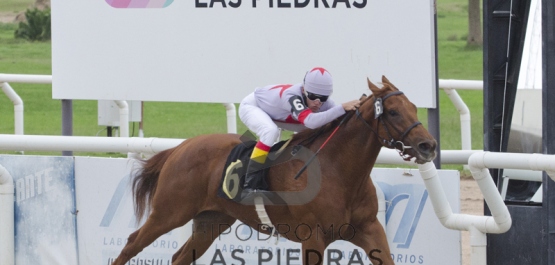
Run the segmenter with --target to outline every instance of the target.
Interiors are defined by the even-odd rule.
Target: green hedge
[[[27,22],[20,22],[18,27],[15,31],[15,37],[24,39],[32,41],[49,41],[51,38],[51,11],[49,8],[42,10],[36,8],[32,9],[28,9],[25,13],[26,18]]]

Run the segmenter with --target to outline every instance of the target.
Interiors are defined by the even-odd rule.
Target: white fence
[[[469,80],[461,80],[439,79],[439,87],[443,89],[459,113],[461,126],[461,142],[462,150],[471,150],[471,118],[469,109],[456,90],[483,90],[483,81]],[[24,104],[22,100],[9,83],[29,83],[52,84],[52,75],[32,75],[10,74],[0,74],[0,85],[3,91],[6,95],[14,104],[14,126],[16,135],[24,135]],[[118,100],[114,101],[120,109],[120,137],[129,137],[128,116],[128,105],[126,101]],[[235,105],[230,103],[224,103],[227,113],[227,123],[228,133],[237,133],[236,124],[236,112]]]
[[[9,83],[29,83],[48,84],[52,84],[52,75],[34,75],[12,74],[0,74],[0,86],[5,95],[14,103],[14,130],[16,135],[24,135],[24,102],[10,85]],[[128,103],[123,100],[113,100],[119,108],[120,126],[119,137],[129,137],[129,110]],[[227,123],[228,133],[237,133],[236,124],[236,112],[235,105],[230,103],[223,104],[226,109],[228,121]]]

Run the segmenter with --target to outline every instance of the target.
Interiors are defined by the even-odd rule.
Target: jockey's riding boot
[[[254,149],[249,162],[247,169],[244,183],[243,188],[243,193],[249,193],[256,190],[261,188],[261,185],[263,181],[263,176],[258,172],[264,169],[264,164],[268,155],[270,147],[267,146],[260,142],[258,142]]]
[[[261,164],[251,159],[247,168],[247,172],[245,176],[245,179],[243,187],[243,192],[248,193],[261,189],[261,182],[263,181],[262,177],[258,172],[263,169],[263,164]]]

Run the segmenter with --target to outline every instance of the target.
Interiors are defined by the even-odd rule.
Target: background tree
[[[481,15],[480,0],[468,0],[468,30],[467,45],[472,46],[481,46],[483,43],[482,29],[481,22]]]
[[[35,7],[42,10],[47,7],[50,7],[51,5],[51,0],[36,0],[35,3],[34,7]]]

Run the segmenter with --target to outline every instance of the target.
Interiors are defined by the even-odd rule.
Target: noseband
[[[389,123],[390,122],[385,123],[381,115],[384,110],[383,106],[383,102],[388,98],[392,96],[404,94],[400,91],[396,91],[386,95],[382,98],[374,98],[375,117],[384,127],[387,134],[390,139],[388,140],[380,136],[377,130],[374,129],[361,115],[358,109],[356,109],[356,113],[357,117],[361,119],[366,126],[372,131],[385,146],[392,148],[397,149],[401,157],[406,160],[410,159],[409,155],[404,154],[405,150],[413,147],[404,144],[403,141],[406,136],[412,129],[421,124],[421,122],[417,121],[410,126],[402,133]],[[389,126],[386,125],[389,124],[397,133],[401,134],[401,138],[396,141],[389,131]]]

